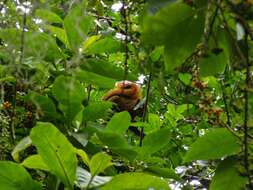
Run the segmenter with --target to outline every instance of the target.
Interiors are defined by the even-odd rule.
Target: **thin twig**
[[[251,182],[250,171],[249,167],[248,150],[248,125],[249,107],[248,109],[249,103],[249,93],[248,91],[250,87],[250,68],[248,46],[248,34],[246,30],[245,38],[245,42],[246,48],[245,52],[246,56],[246,63],[247,61],[246,68],[246,75],[245,84],[246,86],[244,92],[245,105],[244,106],[244,127],[243,125],[244,131],[244,136],[243,140],[244,148],[244,165],[248,178],[250,187],[253,187],[253,185]]]
[[[14,89],[13,104],[12,111],[10,117],[10,126],[12,142],[14,143],[16,137],[15,136],[15,120],[16,114],[17,94],[18,76],[18,71],[17,69],[15,76],[16,82],[15,80]],[[24,50],[25,31],[26,27],[26,23],[27,17],[26,10],[27,0],[26,0],[24,5],[25,7],[24,13],[23,16],[22,30],[21,35],[20,55],[19,60],[19,66],[23,64]]]
[[[146,100],[144,106],[142,118],[142,122],[145,122],[146,120],[147,109],[149,98],[151,84],[152,76],[152,72],[150,72],[148,80],[147,89],[146,96]],[[142,146],[142,142],[144,137],[144,127],[141,127],[140,140],[140,147]]]
[[[225,112],[227,117],[227,124],[230,128],[231,126],[232,128],[230,115],[227,102],[226,97],[226,95],[224,89],[223,81],[221,80],[220,82],[222,94],[222,96],[225,108]]]
[[[122,15],[124,20],[125,28],[125,37],[124,41],[125,49],[125,54],[124,69],[124,78],[122,79],[126,80],[127,79],[128,71],[128,62],[129,56],[128,41],[128,25],[127,10],[126,0],[123,0]]]

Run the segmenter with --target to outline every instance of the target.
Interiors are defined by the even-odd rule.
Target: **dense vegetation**
[[[253,47],[253,0],[123,0],[119,1],[103,0],[2,0],[0,4],[0,96],[0,190],[27,190],[44,189],[48,190],[75,189],[129,190],[140,189],[199,189],[226,190],[253,189],[253,92],[252,69]],[[116,112],[113,103],[102,100],[102,96],[114,86],[115,82],[123,80],[136,81],[141,84],[143,96],[142,103],[144,113],[133,120],[127,111]],[[127,129],[134,126],[145,135],[136,135]]]

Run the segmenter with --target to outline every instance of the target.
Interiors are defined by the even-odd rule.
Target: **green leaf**
[[[90,163],[90,160],[87,154],[84,150],[80,149],[76,149],[76,154],[80,156],[81,157],[83,161],[86,165],[87,166],[89,167]]]
[[[50,25],[46,25],[45,28],[48,30],[54,35],[63,43],[64,43],[67,48],[70,48],[70,46],[65,30],[61,28],[54,26]]]
[[[204,30],[204,20],[203,9],[197,10],[192,9],[191,7],[182,2],[178,2],[169,4],[162,9],[153,16],[149,15],[144,15],[144,19],[142,25],[142,34],[144,41],[149,44],[156,45],[164,45],[165,47],[164,51],[165,65],[167,71],[169,72],[173,71],[176,67],[180,66],[183,62],[192,52],[200,41]]]
[[[8,161],[0,161],[0,189],[5,190],[42,190],[42,188],[39,184],[39,183],[34,181],[26,170],[21,166],[15,163]]]
[[[19,153],[24,150],[28,147],[32,145],[32,142],[30,137],[28,136],[26,137],[25,137],[19,141],[19,142],[15,147],[11,153],[12,156],[15,161],[17,162],[21,161],[19,159]]]
[[[227,129],[223,128],[218,128],[208,131],[204,136],[200,137],[191,145],[189,150],[186,154],[184,158],[184,162],[189,162],[195,160],[205,160],[223,158],[221,157],[232,155],[238,153],[240,150],[240,146],[235,136],[228,131]]]
[[[236,159],[232,158],[227,158],[221,162],[215,172],[215,174],[211,181],[210,190],[237,190],[244,189],[247,182],[247,178],[242,176],[237,169],[236,163]]]
[[[168,178],[172,179],[179,180],[181,179],[178,174],[175,173],[175,170],[168,168],[162,168],[154,166],[152,166],[145,168],[144,172],[145,170],[145,172],[149,172],[154,175],[161,177]]]
[[[45,123],[39,122],[32,130],[30,135],[32,142],[36,147],[40,156],[46,165],[47,165],[51,172],[55,175],[64,183],[66,187],[73,188],[75,178],[76,174],[77,162],[76,153],[75,149],[67,139],[55,126],[50,123]]]
[[[57,14],[46,9],[37,9],[35,13],[35,17],[36,16],[40,18],[45,21],[49,22],[50,23],[62,23],[63,21]]]
[[[168,190],[170,189],[167,181],[164,180],[158,177],[153,176],[145,173],[125,173],[116,176],[108,183],[104,185],[101,189],[102,190],[110,190],[114,189],[121,190],[136,190],[157,189]]]
[[[104,153],[98,153],[96,154],[91,158],[89,167],[91,172],[92,176],[96,176],[98,174],[102,172],[108,167],[112,165],[111,160],[112,158],[108,155]]]
[[[89,105],[84,108],[83,113],[83,117],[84,121],[94,121],[98,119],[103,118],[106,116],[107,116],[108,110],[112,108],[112,103],[110,102],[90,102]]]
[[[190,85],[191,81],[192,75],[188,73],[179,73],[179,75],[178,76],[181,81],[186,85]]]
[[[81,46],[87,37],[87,35],[89,31],[93,25],[93,17],[87,15],[85,8],[84,3],[80,3],[79,5],[75,6],[71,9],[66,17],[65,16],[64,22],[64,26],[68,39],[69,42],[72,49],[73,50],[79,50],[77,49],[82,47]]]
[[[70,105],[68,104],[74,102],[78,103],[81,103],[85,97],[85,89],[81,84],[80,82],[71,77],[60,75],[55,80],[53,84],[52,91],[53,94],[57,101],[64,105]]]
[[[40,116],[49,120],[57,119],[59,116],[56,110],[56,109],[55,105],[51,99],[45,96],[39,94],[35,92],[29,92],[26,97],[26,100],[31,101],[36,107],[37,111]]]
[[[78,69],[74,71],[74,73],[78,80],[85,82],[89,84],[95,85],[101,88],[110,89],[114,87],[114,84],[118,81],[116,80],[111,78],[105,77],[102,75],[100,75],[90,72],[79,69]]]
[[[49,171],[49,169],[47,165],[45,164],[40,155],[36,154],[38,155],[34,155],[30,156],[24,160],[21,164],[22,165],[26,167],[26,168],[33,169],[39,169],[45,171]]]
[[[30,47],[26,49],[25,53],[27,56],[31,56],[50,61],[55,61],[55,60],[63,58],[64,55],[63,54],[60,49],[57,45],[55,39],[51,36],[45,33],[43,33],[27,32],[26,35],[25,46]]]
[[[44,59],[48,61],[54,61],[58,59],[60,59],[64,56],[60,49],[57,45],[55,39],[51,36],[45,33],[39,32],[26,32],[25,37],[26,39],[24,44],[27,47],[25,51],[24,50],[25,56],[30,56],[35,57],[39,59]],[[18,51],[21,43],[20,40],[21,33],[19,30],[10,28],[11,29],[6,29],[0,30],[0,38],[4,40],[4,42],[8,44],[8,48],[15,49]]]
[[[122,135],[126,132],[131,123],[131,117],[129,113],[130,112],[125,111],[123,112],[122,112],[114,114],[110,121],[108,122],[106,127],[106,131],[113,132]]]
[[[119,68],[116,64],[108,62],[108,60],[102,59],[97,59],[99,58],[93,59],[95,58],[91,58],[87,60],[86,61],[86,62],[80,65],[81,69],[86,70],[84,71],[92,72],[99,75],[110,78],[118,80],[122,80],[124,77],[124,69],[120,67]],[[129,73],[127,79],[130,80],[137,80],[137,77],[131,73]]]
[[[208,57],[207,57],[200,59],[199,65],[200,69],[200,75],[203,77],[209,76],[211,75],[220,74],[224,72],[228,59],[224,54],[224,52],[222,52],[217,55],[213,53],[209,54]]]
[[[103,53],[114,53],[119,51],[123,51],[124,50],[122,42],[119,41],[111,37],[106,37],[104,38],[99,40],[90,45],[86,50],[88,53],[92,53],[96,54]]]
[[[83,50],[86,51],[86,49],[90,48],[88,47],[90,46],[94,43],[101,38],[101,35],[92,35],[94,36],[90,36],[84,43],[83,46]]]
[[[123,136],[113,132],[109,132],[103,131],[101,132],[97,132],[97,135],[102,143],[110,148],[127,148],[128,146],[128,144],[125,138],[123,138]]]
[[[168,129],[162,129],[157,131],[156,131],[146,136],[145,137],[143,141],[143,145],[140,149],[140,153],[143,155],[150,155],[158,151],[168,144],[170,141],[170,130]]]
[[[60,103],[59,108],[64,112],[68,122],[70,123],[81,110],[83,109],[82,102],[85,97],[85,89],[81,84],[81,83],[74,78],[73,77],[65,76],[61,75],[56,78],[53,84],[52,91],[53,95],[58,102]]]

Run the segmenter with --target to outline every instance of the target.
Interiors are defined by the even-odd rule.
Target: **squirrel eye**
[[[123,89],[129,89],[133,86],[129,85],[127,85],[123,87],[125,88]]]

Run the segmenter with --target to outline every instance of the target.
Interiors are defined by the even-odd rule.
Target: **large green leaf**
[[[29,92],[26,97],[26,100],[30,101],[36,106],[38,114],[42,117],[49,120],[57,119],[59,116],[56,110],[55,104],[53,102],[49,97],[41,95],[35,92]]]
[[[123,173],[125,174],[121,174],[114,177],[111,181],[101,188],[103,190],[110,190],[114,189],[121,190],[142,190],[147,189],[164,190],[168,190],[170,189],[167,181],[164,180],[158,177],[153,176],[148,174],[142,173]]]
[[[67,16],[65,17],[64,22],[64,27],[67,34],[68,40],[72,49],[74,50],[78,50],[78,48],[82,48],[81,47],[87,37],[87,35],[89,31],[93,25],[93,17],[92,17],[88,15],[87,14],[85,10],[85,3],[79,3],[79,5],[74,6],[69,12]]]
[[[235,154],[239,152],[240,150],[240,146],[235,136],[228,131],[227,129],[223,128],[219,128],[208,131],[204,136],[198,138],[191,146],[189,150],[185,156],[184,161],[187,162],[195,160],[205,160],[222,158],[222,157]]]
[[[83,109],[82,102],[85,97],[85,89],[81,84],[80,82],[75,79],[71,77],[61,75],[56,78],[53,84],[52,91],[53,94],[56,100],[60,103],[59,108],[63,111],[68,122],[71,122],[79,112]]]
[[[46,9],[37,9],[35,13],[35,15],[45,21],[52,23],[62,23],[63,21],[57,14]]]
[[[119,41],[111,37],[106,37],[104,38],[99,40],[90,45],[86,50],[89,53],[98,53],[96,54],[103,53],[114,53],[118,51],[122,51],[124,50],[122,42]]]
[[[64,105],[67,105],[73,102],[81,103],[85,97],[85,89],[81,84],[81,83],[72,77],[65,76],[61,75],[55,79],[54,84],[53,82],[52,92],[57,101]]]
[[[227,158],[221,162],[216,170],[210,186],[210,190],[237,190],[244,189],[245,186],[247,182],[247,178],[242,176],[237,169],[236,163],[236,159],[232,158]]]
[[[63,42],[67,48],[70,48],[69,42],[66,34],[65,30],[59,27],[54,26],[50,25],[45,25],[45,28],[48,30],[60,40],[61,40],[62,44]]]
[[[21,166],[15,163],[8,161],[0,161],[0,189],[3,190],[42,190],[42,188],[39,184],[39,183],[34,181],[26,170]]]
[[[85,71],[80,69],[78,69],[74,71],[75,75],[80,81],[95,85],[101,88],[105,88],[108,89],[113,88],[117,80],[110,78],[102,76],[104,75],[99,75],[92,72]]]
[[[212,41],[214,40],[210,40],[209,45],[211,49],[211,52],[205,57],[201,58],[199,63],[200,71],[200,75],[204,77],[207,76],[218,74],[220,74],[224,72],[226,66],[229,62],[230,55],[231,51],[230,43],[231,45],[230,39],[227,34],[226,31],[219,29],[217,32],[215,42]],[[217,41],[218,43],[218,48],[217,45]]]
[[[104,59],[100,59],[96,58],[97,59],[90,58],[92,59],[85,60],[85,62],[79,66],[84,70],[95,73],[102,76],[114,79],[121,80],[124,78],[124,73],[125,75],[123,68],[119,67],[115,64],[111,63]],[[129,73],[128,76],[128,80],[137,80],[137,77],[131,73]]]
[[[89,105],[84,108],[83,113],[83,117],[84,121],[94,121],[98,119],[103,118],[107,116],[108,110],[110,110],[111,107],[112,109],[112,103],[110,102],[90,102]]]
[[[104,153],[98,153],[96,154],[91,158],[89,166],[91,174],[93,175],[91,176],[96,176],[98,174],[102,172],[108,167],[112,165],[111,158],[112,160],[111,156],[108,155]]]
[[[168,129],[161,129],[149,134],[146,136],[145,137],[143,141],[143,145],[140,149],[140,154],[143,155],[150,155],[158,151],[168,144],[170,141],[170,130]]]
[[[72,188],[75,180],[77,164],[77,160],[75,152],[75,149],[67,139],[55,126],[50,123],[43,123],[39,122],[32,130],[30,136],[34,145],[35,145],[37,149],[39,154],[44,162],[48,167],[52,173],[58,177],[65,185],[67,187]]]
[[[45,33],[39,32],[26,32],[25,35],[25,39],[24,46],[30,48],[25,48],[24,52],[26,56],[30,56],[35,57],[40,59],[44,59],[50,61],[54,61],[63,57],[64,56],[63,54],[57,45],[55,39],[51,36]],[[0,31],[0,38],[4,40],[4,42],[8,44],[8,48],[19,50],[21,42],[20,41],[21,32],[19,30],[10,28],[8,29],[4,29]]]
[[[195,10],[186,4],[181,2],[171,3],[152,16],[150,15],[145,15],[143,20],[142,27],[142,34],[144,41],[150,44],[157,45],[165,45],[164,53],[166,66],[166,71],[173,71],[173,69],[183,63],[184,60],[192,53],[196,46],[200,42],[204,27],[204,18],[203,9],[199,10]]]
[[[97,132],[97,134],[99,138],[102,143],[110,148],[127,148],[128,146],[128,144],[126,140],[123,136],[113,132],[109,132],[103,131],[101,132]]]
[[[179,174],[178,176],[175,172],[175,170],[168,168],[162,168],[154,166],[152,166],[145,168],[145,170],[144,171],[160,177],[169,178],[177,180],[180,180]]]
[[[121,135],[125,134],[126,130],[127,130],[131,123],[131,117],[129,113],[130,112],[125,111],[124,112],[116,113],[107,124],[106,129],[106,131],[109,131],[120,134]]]
[[[21,164],[26,167],[30,169],[38,169],[46,171],[49,171],[49,169],[47,165],[45,164],[40,155],[36,154],[37,155],[33,155],[26,158]]]

